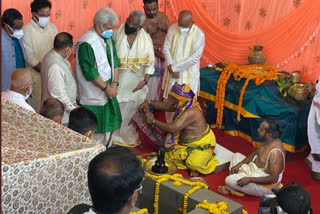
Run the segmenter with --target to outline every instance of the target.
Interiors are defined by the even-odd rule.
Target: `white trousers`
[[[231,175],[227,176],[225,180],[226,186],[231,192],[237,191],[245,193],[248,195],[257,196],[262,196],[270,194],[273,194],[273,192],[262,185],[253,183],[250,183],[245,186],[242,187],[238,186],[237,181],[242,178],[247,177],[253,177],[243,172],[241,172],[234,174],[229,174]],[[230,163],[229,170],[230,171],[232,167],[236,165],[240,162],[245,159],[245,156],[239,153],[235,153],[232,158]]]

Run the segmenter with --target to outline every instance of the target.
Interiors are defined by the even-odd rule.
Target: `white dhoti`
[[[320,83],[318,83],[316,87],[316,93],[313,99],[313,102],[311,106],[308,118],[308,139],[311,150],[309,155],[307,158],[310,164],[310,166],[312,170],[312,177],[317,180],[320,180]]]
[[[115,34],[117,52],[120,60],[120,67],[118,68],[119,76],[119,85],[117,98],[119,103],[122,119],[121,128],[113,133],[113,144],[132,147],[139,145],[140,142],[138,134],[135,127],[131,124],[129,124],[134,114],[138,111],[138,107],[142,104],[146,97],[148,92],[148,88],[147,85],[135,92],[132,92],[141,81],[143,81],[146,74],[152,75],[154,72],[154,55],[153,44],[150,35],[143,30],[145,29],[140,29],[133,43],[131,49],[127,40],[127,36],[124,32],[124,24],[122,24]]]
[[[108,132],[104,133],[94,133],[93,136],[93,140],[104,146],[106,146],[106,149],[110,148],[112,145],[112,132]]]
[[[264,169],[259,168],[252,162],[248,163],[250,164],[243,164],[240,168],[238,173],[227,176],[225,180],[226,187],[232,192],[238,191],[241,192],[245,193],[249,195],[258,196],[262,196],[274,193],[271,190],[272,187],[276,187],[278,185],[264,185],[260,184],[250,183],[242,187],[240,187],[237,183],[238,180],[245,177],[265,177],[270,175],[266,173],[262,170]],[[236,165],[240,162],[245,159],[245,156],[239,153],[235,153],[232,158],[231,162],[230,163],[229,171],[230,171],[232,167]]]

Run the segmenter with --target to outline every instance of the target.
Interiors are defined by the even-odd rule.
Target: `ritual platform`
[[[299,101],[292,103],[282,99],[276,85],[276,81],[267,81],[262,84],[257,86],[254,81],[250,81],[246,89],[243,97],[241,115],[240,121],[237,120],[237,113],[240,93],[245,80],[237,81],[231,76],[226,85],[225,94],[225,98],[223,116],[223,126],[226,133],[233,136],[239,136],[250,142],[256,147],[263,143],[256,132],[260,124],[264,119],[269,118],[276,120],[283,132],[281,136],[282,141],[286,150],[290,152],[295,152],[304,146],[307,142],[307,119],[311,104],[311,100]],[[206,119],[208,123],[214,125],[216,122],[216,110],[215,106],[217,85],[221,72],[213,68],[202,68],[200,71],[200,92],[199,97],[205,99],[206,115]]]
[[[28,110],[26,110],[15,104],[2,100],[1,129],[1,138],[2,162],[1,167],[2,173],[1,192],[2,214],[25,213],[50,213],[61,214],[65,213],[76,204],[82,203],[91,204],[87,184],[87,176],[88,164],[92,158],[106,148],[84,136]]]

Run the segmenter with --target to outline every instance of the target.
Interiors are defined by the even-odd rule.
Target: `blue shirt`
[[[25,62],[23,52],[20,44],[18,39],[14,38],[13,38],[15,49],[16,66],[16,69],[21,68],[25,68]]]
[[[21,40],[16,40],[19,45],[20,46],[17,46],[20,50],[16,53],[16,46],[14,40],[2,29],[1,30],[1,91],[4,91],[10,88],[11,83],[10,78],[12,73],[17,67],[17,59],[15,58],[19,58],[18,61],[18,66],[22,66],[24,63],[24,48],[22,45]],[[23,64],[22,63],[22,58],[23,60]],[[23,69],[26,66],[24,65]]]

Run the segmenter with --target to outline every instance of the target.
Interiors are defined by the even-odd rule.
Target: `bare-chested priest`
[[[259,136],[265,143],[254,152],[250,154],[246,157],[239,153],[235,153],[230,164],[230,175],[226,177],[225,182],[226,186],[218,186],[218,191],[222,194],[232,194],[241,196],[245,194],[256,196],[261,196],[274,193],[270,189],[281,186],[281,180],[285,165],[285,152],[281,139],[280,141],[281,132],[278,124],[273,119],[265,119],[260,125],[257,131]]]
[[[157,110],[168,112],[174,112],[173,123],[165,123],[155,119],[154,117],[149,114],[146,115],[147,124],[152,124],[167,133],[167,138],[165,142],[165,146],[167,150],[166,154],[166,158],[174,162],[179,169],[188,169],[191,171],[190,176],[197,176],[199,173],[206,174],[213,172],[218,162],[214,155],[214,152],[212,148],[216,143],[215,136],[206,121],[203,115],[199,104],[196,99],[196,97],[187,84],[180,85],[176,83],[172,88],[167,102],[152,101],[148,100],[143,103],[140,108],[146,110],[150,106]]]
[[[168,18],[163,12],[158,11],[158,0],[143,0],[146,17],[144,24],[142,26],[147,33],[149,33],[152,39],[156,58],[155,63],[155,69],[154,73],[151,77],[148,82],[148,87],[149,91],[146,99],[154,100],[158,100],[156,101],[162,100],[161,86],[162,82],[162,78],[166,67],[165,60],[164,56],[162,52],[163,46],[168,29],[170,25]]]

